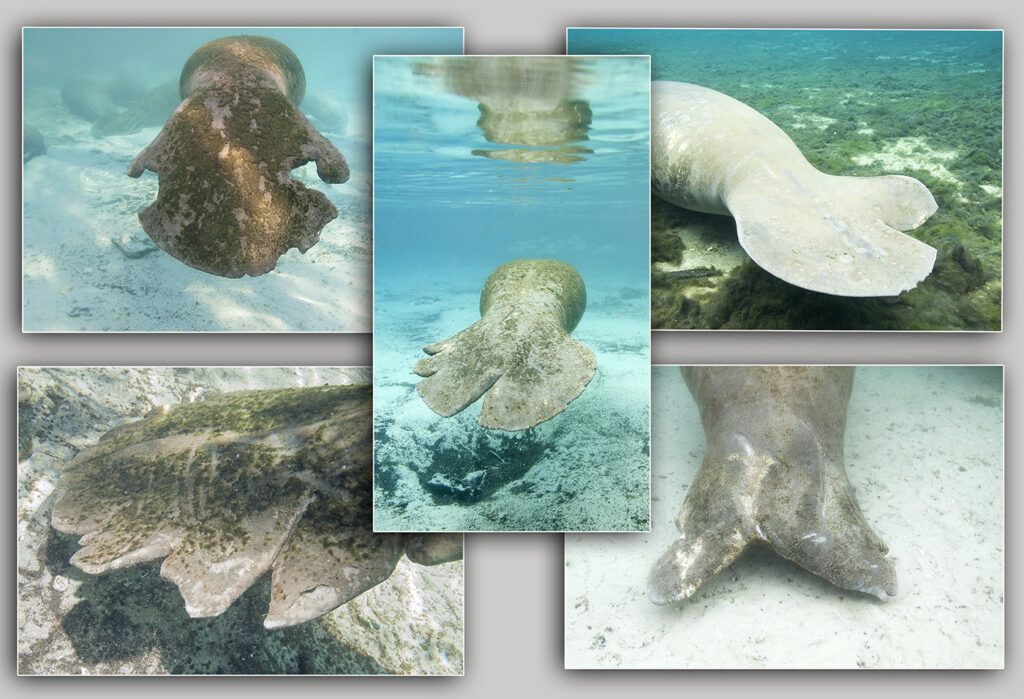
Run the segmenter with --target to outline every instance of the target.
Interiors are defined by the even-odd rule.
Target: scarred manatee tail
[[[648,576],[647,589],[649,599],[656,604],[662,605],[677,602],[690,596],[707,580],[733,562],[750,540],[737,529],[730,531],[724,526],[695,535],[684,535],[675,541],[652,567]]]
[[[432,356],[419,360],[413,369],[416,374],[427,378],[417,384],[417,391],[432,410],[445,417],[449,417],[463,410],[486,392],[502,374],[503,369],[499,358],[489,351],[487,334],[481,320],[452,337],[424,347],[424,352]]]
[[[931,272],[937,250],[901,232],[918,227],[938,209],[928,189],[920,181],[906,176],[858,177],[830,176],[815,171],[792,182],[756,181],[728,194],[728,207],[736,220],[739,242],[752,259],[766,271],[796,286],[823,293],[855,297],[892,296],[913,288]]]
[[[482,427],[513,431],[529,428],[559,413],[586,388],[596,371],[596,358],[591,350],[573,338],[554,322],[531,336],[544,342],[509,343],[483,319],[450,339],[424,347],[424,351],[432,355],[419,361],[414,368],[415,373],[426,378],[417,384],[417,390],[430,408],[446,417],[457,413],[486,393],[479,420]]]
[[[485,397],[479,420],[482,426],[493,429],[518,430],[529,428],[558,414],[586,388],[596,372],[596,358],[591,350],[558,328],[553,330],[548,343],[528,347],[526,354],[516,353],[507,360],[504,374],[495,382]]]

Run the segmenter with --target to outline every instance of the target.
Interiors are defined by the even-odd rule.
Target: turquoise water
[[[831,174],[857,175],[907,174],[924,182],[939,204],[939,212],[911,234],[938,249],[938,260],[930,278],[898,299],[842,299],[800,290],[772,278],[751,263],[738,265],[732,250],[744,261],[729,219],[684,212],[656,199],[653,205],[652,234],[654,253],[652,319],[654,328],[947,329],[994,330],[1001,328],[1002,202],[1002,32],[993,31],[673,30],[568,29],[568,53],[652,54],[652,79],[688,82],[715,89],[748,104],[779,125],[818,169]],[[715,247],[722,255],[713,263],[723,274],[717,277],[679,280],[658,273],[687,268],[687,254],[679,262],[676,238],[691,246]]]
[[[384,529],[511,530],[613,530],[646,528],[648,475],[649,277],[649,71],[647,58],[607,58],[575,61],[545,58],[514,78],[466,75],[429,58],[377,58],[375,62],[374,331],[377,492],[375,527]],[[479,401],[450,419],[433,413],[414,390],[418,378],[411,370],[427,344],[446,339],[479,320],[479,296],[485,280],[501,264],[519,258],[557,258],[577,268],[587,287],[587,309],[573,336],[597,355],[596,378],[567,409],[548,421],[517,434],[485,429],[478,426]],[[459,461],[461,474],[485,468],[496,489],[459,502],[429,494],[423,485],[440,467]],[[516,113],[551,100],[573,106],[547,126],[545,137],[528,135]]]
[[[371,323],[371,109],[372,55],[376,53],[462,53],[462,28],[134,29],[25,29],[24,34],[24,120],[40,132],[47,150],[24,164],[24,328],[36,331],[163,331],[174,330],[369,331]],[[323,191],[340,212],[321,232],[320,241],[304,255],[293,249],[284,255],[274,271],[256,278],[226,279],[196,270],[153,247],[136,217],[157,195],[157,175],[148,171],[136,180],[125,175],[134,156],[153,140],[178,103],[177,84],[184,63],[196,48],[212,39],[241,33],[265,36],[284,42],[301,60],[306,80],[306,96],[301,105],[310,122],[342,152],[352,171],[348,183],[330,185],[320,181],[312,164],[291,173],[308,187]],[[62,89],[83,80],[92,81],[94,96],[112,99],[119,115],[145,105],[144,115],[129,127],[103,130],[62,101]]]

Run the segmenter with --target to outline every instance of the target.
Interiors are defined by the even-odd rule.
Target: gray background
[[[1006,29],[1006,123],[1019,122],[1022,10],[1010,10],[1010,1],[870,0],[827,6],[822,2],[724,0],[706,2],[654,0],[517,0],[501,3],[472,0],[375,0],[366,3],[332,0],[285,3],[262,0],[174,0],[162,3],[116,0],[12,2],[2,3],[8,106],[2,112],[7,180],[3,193],[8,224],[2,365],[8,393],[0,417],[8,455],[15,456],[15,366],[84,364],[245,365],[357,365],[371,362],[370,336],[208,335],[21,335],[20,330],[20,156],[17,150],[20,115],[20,25],[464,25],[467,53],[564,53],[565,26],[956,28]],[[1016,595],[1007,598],[1007,671],[943,673],[833,673],[569,672],[562,670],[562,538],[558,535],[497,535],[468,536],[466,544],[466,678],[457,679],[302,678],[267,683],[250,677],[218,682],[212,679],[132,681],[101,679],[87,682],[15,678],[14,574],[6,576],[4,696],[54,697],[72,692],[93,697],[143,692],[159,697],[186,692],[252,692],[261,697],[297,690],[284,684],[302,682],[302,693],[359,696],[511,697],[585,694],[591,698],[710,696],[860,697],[876,692],[943,697],[979,692],[1004,695],[1024,689],[1019,640],[1021,609]],[[1007,588],[1021,585],[1017,507],[1023,494],[1016,469],[1022,458],[1014,409],[1024,332],[1014,273],[1024,268],[1014,224],[1017,188],[1004,189],[1010,215],[1005,218],[1004,334],[762,333],[659,333],[651,342],[654,363],[1006,363],[1007,447]],[[1006,151],[1006,177],[1012,184],[1021,164],[1020,138],[1011,128]],[[16,562],[10,538],[0,537],[11,571]],[[13,462],[7,516],[13,521],[14,481]]]

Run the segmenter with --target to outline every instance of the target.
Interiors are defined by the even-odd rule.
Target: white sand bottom
[[[867,520],[888,545],[899,576],[898,596],[884,603],[869,596],[840,589],[766,549],[750,550],[682,603],[661,608],[648,601],[645,588],[648,569],[677,536],[674,520],[703,457],[704,439],[696,407],[676,367],[655,367],[653,383],[652,530],[651,534],[569,535],[565,547],[565,666],[573,668],[1000,668],[1004,657],[1003,419],[999,369],[970,367],[887,367],[858,369],[849,414],[846,441],[846,467]]]

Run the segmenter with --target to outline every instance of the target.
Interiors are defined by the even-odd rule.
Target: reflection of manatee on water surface
[[[884,601],[896,594],[896,571],[885,555],[889,549],[866,522],[844,468],[844,448],[847,408],[853,382],[853,367],[683,367],[684,378],[698,405],[706,437],[705,455],[697,476],[689,488],[676,523],[681,535],[653,566],[648,579],[648,595],[657,605],[675,602],[691,596],[703,583],[734,561],[752,543],[765,544],[784,557],[840,587],[873,595]]]
[[[507,149],[474,149],[471,154],[497,159],[526,163],[542,162],[564,164],[581,161],[592,150],[571,144],[587,140],[593,114],[588,102],[576,96],[580,85],[580,62],[576,59],[565,57],[445,57],[417,66],[418,72],[443,76],[446,91],[478,101],[480,115],[477,124],[488,142],[521,146]]]
[[[348,181],[350,171],[341,153],[314,128],[298,108],[305,92],[305,76],[297,56],[282,43],[265,37],[237,36],[214,40],[197,49],[184,65],[179,84],[182,101],[154,141],[135,157],[127,174],[137,178],[146,168],[159,174],[158,199],[140,212],[139,219],[146,233],[164,250],[194,268],[225,277],[257,276],[273,270],[280,256],[293,247],[304,253],[318,241],[321,229],[339,213],[323,193],[309,189],[289,175],[293,169],[315,160],[319,177],[330,184]]]
[[[481,320],[452,337],[423,348],[431,356],[418,361],[413,371],[426,378],[417,384],[417,391],[432,410],[446,417],[458,413],[486,393],[478,422],[484,427],[512,431],[526,429],[559,413],[586,388],[596,372],[596,359],[592,351],[569,335],[581,319],[586,306],[586,290],[582,278],[572,266],[556,260],[516,260],[500,266],[485,282],[480,301]]]
[[[827,294],[856,297],[892,296],[911,289],[931,272],[937,252],[932,247],[901,232],[918,227],[938,209],[928,189],[920,181],[906,176],[856,177],[832,176],[816,171],[782,129],[745,104],[708,88],[671,81],[652,82],[652,191],[676,206],[707,213],[731,215],[735,218],[739,243],[755,263],[776,277],[796,286]]]
[[[433,565],[462,558],[462,541],[459,535],[377,534],[372,532],[371,389],[363,384],[224,393],[199,402],[154,410],[143,420],[116,427],[68,464],[60,480],[51,522],[58,531],[79,535],[82,547],[70,561],[87,573],[95,574],[162,559],[160,575],[178,586],[191,617],[217,616],[272,567],[270,609],[263,623],[268,629],[293,625],[322,616],[387,579],[404,553],[415,563]]]

